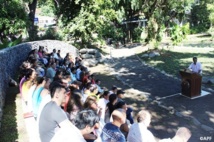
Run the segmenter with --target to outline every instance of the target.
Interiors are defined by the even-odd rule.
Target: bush
[[[171,30],[171,39],[173,43],[173,45],[176,45],[182,41],[184,40],[182,39],[186,39],[186,36],[190,33],[189,24],[188,22],[186,25],[185,23],[185,25],[181,27],[178,25],[174,25]]]
[[[133,34],[133,38],[132,36],[133,41],[137,42],[141,42],[143,39],[141,36],[144,31],[144,28],[142,27],[138,27],[134,29]]]
[[[42,40],[47,39],[57,40],[61,40],[62,39],[59,35],[54,28],[48,28],[45,32],[45,34],[39,38]]]

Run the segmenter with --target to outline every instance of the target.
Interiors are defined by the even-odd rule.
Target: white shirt
[[[59,59],[58,55],[56,54],[58,53],[53,53],[53,57],[56,59]]]
[[[69,124],[69,125],[58,129],[54,136],[51,140],[51,142],[86,142],[79,129],[76,128],[73,124]]]
[[[129,132],[127,137],[127,141],[130,142],[156,142],[156,141],[153,135],[147,128],[144,124],[145,123],[135,123],[130,127]]]
[[[105,126],[105,114],[106,106],[109,101],[109,100],[104,99],[106,98],[101,98],[100,100],[99,98],[98,105],[101,109],[102,107],[102,112],[100,118],[101,124],[102,122]]]
[[[202,66],[200,62],[196,62],[196,64],[192,63],[190,65],[188,68],[193,72],[198,73],[199,70],[201,70],[200,73],[202,73]]]

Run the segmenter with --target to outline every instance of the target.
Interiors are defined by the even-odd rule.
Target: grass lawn
[[[198,57],[198,61],[202,63],[203,72],[203,76],[214,76],[214,41],[211,40],[211,37],[207,37],[207,36],[202,37],[200,35],[196,36],[188,36],[187,40],[186,40],[179,46],[169,48],[165,48],[159,51],[161,55],[153,58],[143,58],[142,56],[142,60],[151,65],[161,70],[163,70],[167,73],[173,75],[177,77],[180,77],[178,71],[181,69],[187,68],[190,64],[192,61],[192,57],[196,56]],[[138,55],[140,57],[146,53],[142,53]]]

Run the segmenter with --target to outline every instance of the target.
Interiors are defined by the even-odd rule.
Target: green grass
[[[163,70],[167,73],[172,75],[175,76],[179,77],[178,71],[181,69],[187,68],[190,64],[192,61],[192,57],[196,56],[198,57],[198,61],[202,63],[203,72],[203,76],[214,76],[214,48],[208,47],[204,48],[198,47],[188,47],[182,46],[184,47],[176,47],[172,48],[169,50],[164,50],[160,51],[161,55],[157,57],[151,58],[142,58],[145,62],[161,70]],[[139,58],[140,56],[145,53],[142,53],[139,56]]]
[[[5,105],[3,109],[3,115],[1,123],[2,123],[0,130],[0,142],[19,142],[28,141],[28,135],[26,131],[22,108],[21,98],[19,94],[18,95],[19,91],[18,87],[10,87],[7,92],[6,96]]]

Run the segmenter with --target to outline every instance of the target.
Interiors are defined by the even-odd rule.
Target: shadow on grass
[[[1,124],[0,138],[0,142],[15,142],[18,138],[17,122],[16,113],[16,101],[15,103],[16,98],[16,94],[20,93],[19,92],[18,87],[10,87],[7,92],[6,100],[5,101],[5,105],[3,109],[3,115]],[[20,107],[22,107],[21,105]]]

